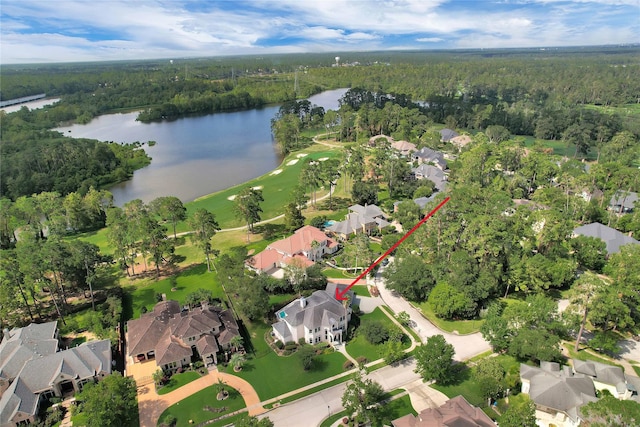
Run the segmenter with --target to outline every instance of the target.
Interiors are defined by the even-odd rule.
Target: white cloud
[[[444,41],[444,39],[436,37],[430,37],[426,38],[417,38],[416,41],[423,43],[435,43]]]

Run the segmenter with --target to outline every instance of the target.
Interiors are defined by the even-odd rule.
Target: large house
[[[592,361],[584,361],[573,359],[572,361],[574,374],[584,375],[592,380],[595,388],[599,391],[607,390],[613,396],[621,400],[633,400],[640,403],[639,391],[638,387],[640,378],[625,374],[622,368],[618,366],[614,366]]]
[[[353,299],[353,293],[349,291],[348,303],[336,300],[335,296],[336,284],[329,283],[326,289],[313,292],[309,297],[301,297],[290,303],[276,313],[277,322],[272,325],[272,333],[274,337],[284,343],[289,342],[298,342],[302,339],[309,344],[315,344],[321,342],[327,342],[333,344],[337,344],[343,341],[352,312],[350,303]]]
[[[580,235],[590,237],[594,237],[600,239],[605,242],[608,255],[619,252],[621,246],[629,244],[640,244],[640,242],[629,236],[622,233],[617,230],[599,223],[593,223],[581,226],[573,230],[573,235],[576,236]]]
[[[521,364],[520,369],[520,374],[522,385],[522,393],[528,394],[531,400],[535,403],[537,424],[542,427],[552,426],[561,427],[577,427],[581,421],[579,409],[587,403],[597,401],[596,392],[592,379],[581,375],[575,375],[569,366],[562,367],[557,363],[542,361],[539,368]]]
[[[449,400],[439,407],[425,409],[416,416],[409,414],[392,421],[393,427],[495,427],[496,425],[487,414],[480,409],[470,404],[464,397],[460,395]]]
[[[412,169],[412,172],[415,178],[418,180],[426,179],[434,183],[435,187],[438,191],[443,191],[445,188],[447,183],[445,174],[442,169],[428,164],[423,163],[417,167]]]
[[[441,141],[444,142],[449,142],[454,138],[458,137],[460,135],[455,131],[451,129],[445,128],[439,131],[441,137]]]
[[[416,145],[407,141],[402,140],[400,141],[396,141],[392,142],[391,147],[396,150],[399,151],[400,155],[404,156],[408,156],[409,155],[413,152],[417,150],[417,149]]]
[[[412,161],[416,161],[420,164],[427,163],[431,163],[438,167],[439,169],[443,170],[447,169],[447,163],[444,156],[443,152],[436,151],[426,147],[419,150],[412,153]]]
[[[386,220],[386,216],[382,210],[374,204],[364,206],[357,204],[349,207],[349,212],[344,220],[333,224],[327,228],[327,231],[333,233],[339,237],[345,239],[352,235],[363,233],[369,235],[376,229],[380,230],[391,224]]]
[[[609,209],[617,213],[629,213],[633,212],[635,205],[638,200],[638,194],[634,192],[626,191],[617,191],[611,199],[609,205]]]
[[[324,254],[330,254],[335,253],[338,249],[338,243],[329,237],[323,232],[317,228],[312,226],[305,226],[295,231],[293,235],[281,240],[272,243],[267,246],[265,250],[249,258],[245,263],[248,268],[260,273],[272,273],[292,262],[292,260],[296,259],[306,266],[311,266],[317,261],[321,259]]]
[[[189,365],[196,354],[200,356],[207,366],[217,364],[217,354],[231,348],[231,340],[240,334],[238,325],[230,310],[224,310],[216,306],[211,306],[205,302],[199,307],[189,310],[181,308],[177,301],[160,301],[150,312],[144,314],[138,319],[127,321],[127,341],[128,355],[136,362],[154,359],[157,366],[164,371],[171,372]]]
[[[70,349],[58,351],[57,322],[50,322],[42,324],[32,324],[24,328],[15,328],[10,331],[5,329],[0,349],[3,387],[0,399],[0,427],[12,427],[29,424],[35,421],[42,401],[52,397],[62,397],[68,394],[81,391],[85,384],[99,380],[111,374],[112,360],[111,344],[109,340],[91,341]],[[15,369],[19,365],[19,371],[14,375]]]

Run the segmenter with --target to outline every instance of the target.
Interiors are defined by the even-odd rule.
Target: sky
[[[574,46],[640,43],[640,0],[288,0],[0,0],[0,64],[65,62],[173,58],[280,53],[369,51],[374,50],[491,48]]]

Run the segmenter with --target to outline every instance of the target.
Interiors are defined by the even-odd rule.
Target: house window
[[[309,340],[309,344],[313,344],[313,338],[310,338]]]

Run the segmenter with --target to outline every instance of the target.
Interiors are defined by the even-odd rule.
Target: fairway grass
[[[228,200],[236,195],[243,189],[247,187],[261,187],[264,200],[261,204],[262,212],[261,217],[265,219],[275,217],[284,213],[284,207],[290,199],[292,189],[299,184],[299,174],[307,160],[317,160],[321,158],[331,158],[336,157],[340,154],[340,150],[320,145],[314,145],[298,153],[292,154],[285,158],[282,163],[277,169],[283,171],[277,174],[268,173],[262,176],[247,182],[216,193],[199,198],[185,204],[189,215],[198,209],[205,208],[213,213],[221,228],[239,227],[246,224],[236,218],[234,209],[235,205],[233,200]],[[178,225],[178,231],[187,231],[188,227],[185,221]],[[288,161],[299,159],[295,164],[287,165]],[[296,156],[303,153],[308,154],[303,158],[297,158]]]

